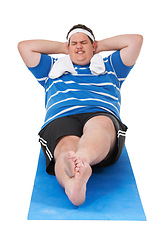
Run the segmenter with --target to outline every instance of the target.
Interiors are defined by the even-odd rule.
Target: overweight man
[[[72,27],[67,35],[67,42],[62,42],[43,40],[30,40],[19,42],[18,47],[21,57],[28,68],[34,75],[45,90],[45,100],[46,114],[44,123],[39,133],[39,141],[46,159],[46,170],[48,174],[56,175],[57,180],[64,189],[69,199],[74,205],[78,206],[84,203],[86,196],[86,185],[92,173],[93,167],[106,167],[116,162],[121,154],[124,145],[127,127],[120,119],[120,111],[121,99],[120,90],[122,85],[130,71],[133,67],[139,55],[143,40],[143,36],[136,34],[129,34],[112,37],[102,40],[96,41],[92,30],[84,25],[79,24]],[[104,58],[98,53],[104,51],[115,51],[107,57]],[[66,54],[58,59],[51,56],[53,54]]]

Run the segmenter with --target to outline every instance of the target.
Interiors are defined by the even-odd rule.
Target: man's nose
[[[77,48],[82,48],[82,44],[81,43],[77,43],[77,47],[76,45]]]

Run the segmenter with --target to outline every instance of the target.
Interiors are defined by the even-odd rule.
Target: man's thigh
[[[116,143],[116,130],[113,122],[109,117],[101,115],[97,116],[95,116],[89,119],[86,123],[83,129],[83,134],[90,133],[88,134],[92,134],[92,132],[94,136],[99,133],[104,134],[104,133],[109,135],[110,141],[110,149],[113,149]]]

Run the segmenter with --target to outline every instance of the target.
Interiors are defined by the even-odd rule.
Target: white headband
[[[69,33],[68,38],[68,45],[69,43],[70,38],[73,34],[81,32],[82,33],[84,33],[91,38],[92,41],[96,41],[95,40],[92,34],[88,31],[80,28],[77,28],[73,30]]]

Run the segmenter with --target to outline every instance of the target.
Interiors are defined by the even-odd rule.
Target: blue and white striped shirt
[[[28,68],[34,75],[37,79],[40,84],[45,88],[45,98],[46,114],[44,123],[41,129],[43,129],[46,125],[52,121],[57,118],[66,116],[76,114],[101,111],[111,113],[120,119],[120,112],[121,98],[120,89],[122,84],[132,68],[125,65],[122,61],[120,55],[120,51],[116,51],[111,55],[103,59],[105,64],[106,72],[102,75],[93,75],[90,70],[90,64],[83,66],[73,64],[76,72],[77,70],[77,75],[73,75],[70,73],[64,74],[60,77],[56,79],[52,79],[49,77],[49,73],[53,65],[58,60],[56,59],[44,54],[41,54],[41,58],[39,63],[36,67]]]

